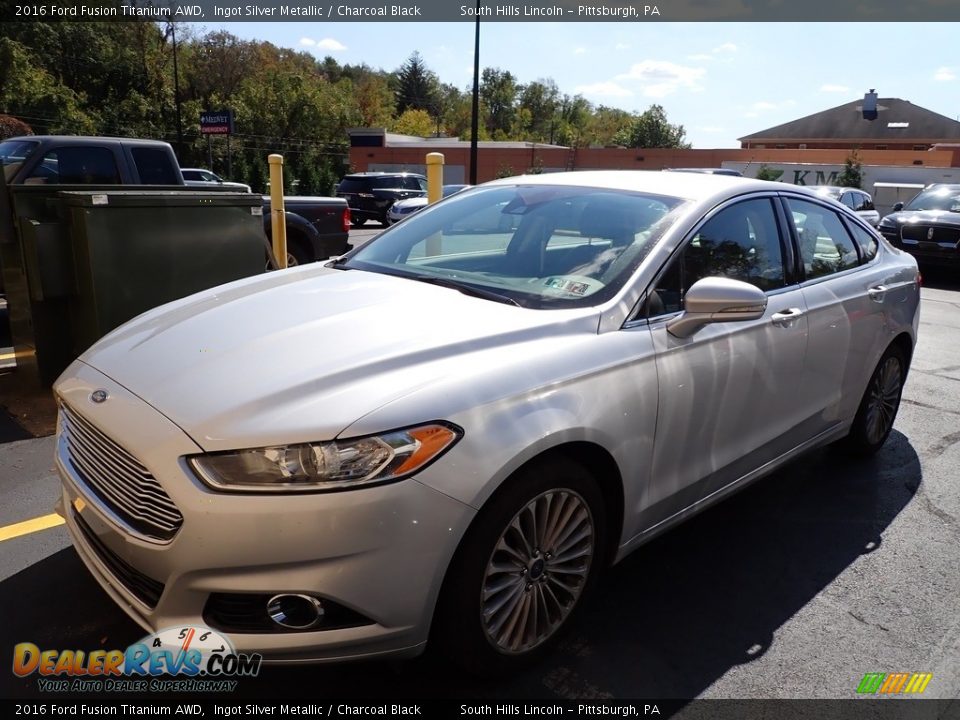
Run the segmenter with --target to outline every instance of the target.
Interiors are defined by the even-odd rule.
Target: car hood
[[[946,210],[931,210],[913,211],[906,210],[893,213],[884,218],[884,224],[902,224],[911,223],[930,224],[960,227],[960,213],[951,212]]]
[[[384,405],[455,373],[463,374],[477,355],[498,347],[597,327],[595,314],[532,310],[465,295],[455,290],[396,277],[356,270],[335,270],[313,265],[242,280],[197,294],[145,313],[100,340],[79,358],[149,403],[181,428],[206,451],[333,438],[357,419]],[[418,416],[410,422],[438,419]]]

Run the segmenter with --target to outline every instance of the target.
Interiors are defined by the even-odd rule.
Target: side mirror
[[[680,338],[689,337],[706,325],[717,322],[746,321],[759,319],[763,316],[767,305],[767,297],[759,288],[741,281],[719,277],[709,277],[697,281],[687,292],[684,298],[685,309],[683,313],[667,323],[666,327],[669,333]]]
[[[902,210],[904,206],[904,204],[902,201],[898,201],[893,205],[892,210],[894,212],[898,212]]]

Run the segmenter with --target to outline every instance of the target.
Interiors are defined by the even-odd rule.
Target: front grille
[[[82,534],[96,555],[104,564],[115,578],[131,593],[151,609],[155,608],[164,590],[164,584],[145,575],[134,568],[110,550],[99,538],[87,524],[79,513],[74,512],[73,517]]]
[[[960,228],[947,227],[913,224],[906,224],[902,226],[901,232],[903,239],[915,241],[952,243],[954,244],[960,241]],[[933,231],[931,237],[930,230]]]
[[[174,537],[183,523],[183,517],[174,503],[150,472],[133,456],[64,403],[60,403],[61,421],[61,432],[65,440],[70,465],[89,490],[134,532],[148,538],[167,541]]]

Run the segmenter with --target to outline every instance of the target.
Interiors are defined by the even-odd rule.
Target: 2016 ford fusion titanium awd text
[[[842,440],[853,452],[875,452],[891,431],[916,338],[920,282],[915,260],[890,245],[852,212],[794,187],[737,178],[676,173],[584,172],[500,180],[451,196],[328,265],[310,265],[235,282],[150,311],[102,339],[67,370],[54,387],[61,408],[56,462],[63,479],[62,511],[83,562],[119,605],[148,630],[193,622],[230,635],[239,651],[256,651],[275,661],[328,660],[420,652],[430,638],[470,668],[505,669],[545,653],[582,603],[599,572],[657,533],[815,446]]]

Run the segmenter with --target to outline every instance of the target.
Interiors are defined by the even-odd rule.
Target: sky
[[[670,121],[683,125],[694,148],[739,148],[737,138],[857,99],[874,87],[881,98],[897,97],[954,119],[960,119],[960,58],[956,50],[956,23],[524,23],[492,22],[481,25],[480,67],[495,67],[512,72],[522,83],[551,77],[563,93],[583,95],[588,101],[638,113],[653,104],[662,104]],[[364,64],[386,70],[396,70],[415,51],[419,51],[429,68],[445,82],[467,90],[472,84],[474,23],[243,22],[198,25],[197,30],[224,29],[242,38],[261,40],[350,64]]]

